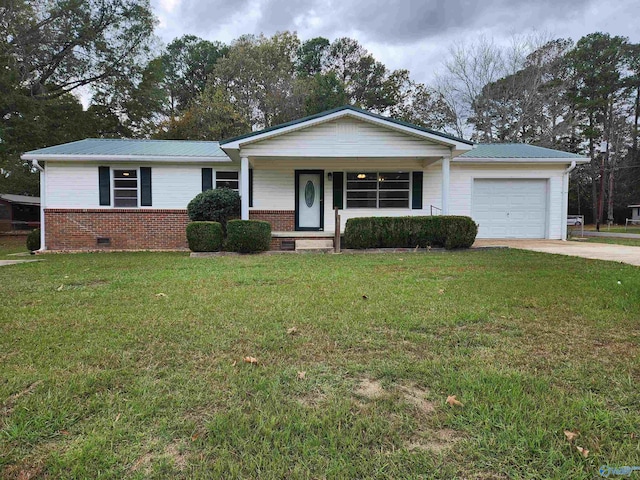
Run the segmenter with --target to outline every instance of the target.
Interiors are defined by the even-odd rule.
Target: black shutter
[[[249,207],[253,207],[253,169],[249,169]]]
[[[416,171],[412,173],[413,177],[412,188],[412,209],[423,209],[423,171]]]
[[[101,166],[99,169],[99,204],[102,206],[110,206],[110,168]]]
[[[203,192],[207,190],[213,189],[213,169],[211,168],[202,168],[202,190]]]
[[[152,206],[152,194],[151,171],[151,167],[141,167],[140,170],[141,199],[141,206]]]
[[[333,208],[343,209],[344,183],[344,172],[332,172],[333,184]]]

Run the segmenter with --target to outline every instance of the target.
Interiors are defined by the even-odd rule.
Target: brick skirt
[[[165,210],[153,209],[44,209],[45,224],[45,241],[47,249],[56,251],[109,249],[120,250],[157,249],[178,250],[187,249],[186,230],[189,220],[186,209]]]

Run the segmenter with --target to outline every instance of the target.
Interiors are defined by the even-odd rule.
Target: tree
[[[61,96],[83,86],[104,82],[127,73],[127,68],[135,64],[138,57],[147,53],[151,46],[153,29],[156,21],[147,0],[52,0],[37,2],[14,0],[0,4],[0,25],[4,33],[2,41],[2,57],[12,62],[19,73],[18,84],[36,98],[49,98]]]
[[[305,101],[305,114],[310,115],[342,106],[348,103],[348,99],[344,85],[337,77],[335,72],[329,72],[324,74],[318,73],[308,79],[306,86],[307,90],[307,95]]]
[[[329,40],[323,37],[316,37],[302,43],[297,52],[296,69],[298,75],[305,76],[314,76],[322,73],[326,66],[329,53],[330,44]]]
[[[185,35],[172,41],[167,47],[160,59],[164,75],[161,84],[166,93],[168,104],[166,111],[167,116],[175,117],[181,112],[187,109],[192,101],[204,92],[208,81],[213,72],[217,62],[228,54],[229,47],[221,42],[211,42],[192,35]]]
[[[264,128],[300,117],[304,110],[304,91],[296,76],[295,61],[300,42],[297,36],[289,32],[283,32],[270,37],[246,35],[241,37],[232,43],[228,55],[218,61],[214,70],[213,82],[226,89],[235,108],[249,124],[257,128]]]
[[[21,160],[20,155],[26,151],[50,145],[78,140],[91,135],[94,124],[91,120],[90,113],[83,111],[82,106],[76,97],[69,94],[50,99],[38,101],[26,95],[18,96],[13,110],[6,114],[2,124],[2,142],[0,142],[0,192],[6,193],[39,195],[38,176],[29,163]]]
[[[176,119],[172,118],[165,122],[155,138],[168,139],[209,140],[216,141],[246,133],[251,131],[251,127],[235,109],[224,89],[210,85],[192,104],[183,115]]]
[[[605,189],[607,184],[606,174],[610,162],[612,131],[615,120],[615,113],[623,91],[624,82],[622,76],[625,58],[623,53],[628,45],[626,38],[602,33],[593,33],[581,38],[568,56],[575,87],[570,97],[577,110],[585,115],[586,123],[581,125],[582,135],[588,140],[593,176],[598,182],[593,182],[592,190],[596,225],[598,229],[603,219]],[[613,184],[609,182],[609,195],[613,197]],[[608,221],[614,221],[611,216]]]

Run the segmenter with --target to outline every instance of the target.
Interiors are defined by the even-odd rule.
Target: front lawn
[[[23,252],[28,253],[26,246],[26,235],[0,235],[0,258],[5,258],[7,254],[18,253]]]
[[[276,255],[193,259],[183,254],[137,253],[46,255],[44,261],[0,268],[0,478],[547,478],[595,478],[601,465],[640,465],[640,329],[640,268],[613,263],[503,249],[446,253],[370,255]],[[564,430],[579,434],[572,444],[565,437]],[[445,403],[451,394],[464,406]],[[242,357],[255,357],[257,364],[244,362]]]

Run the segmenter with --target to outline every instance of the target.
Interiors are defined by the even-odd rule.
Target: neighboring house
[[[569,153],[526,145],[513,144],[473,146],[472,142],[347,106],[220,142],[89,139],[28,152],[21,158],[32,161],[42,171],[41,192],[44,223],[42,245],[53,250],[109,248],[126,249],[173,249],[186,247],[185,228],[187,223],[186,204],[202,190],[224,186],[238,190],[242,198],[241,218],[267,220],[273,227],[273,248],[280,248],[283,239],[330,237],[334,234],[334,207],[339,208],[343,224],[352,217],[446,214],[472,216],[479,224],[479,238],[566,238],[567,199],[569,170],[589,160]]]
[[[627,223],[640,223],[640,204],[635,204],[633,205],[628,205],[628,208],[632,209],[631,210],[631,218],[627,219]]]
[[[8,194],[0,194],[0,231],[12,231],[31,230],[40,226],[40,198],[31,196]]]

